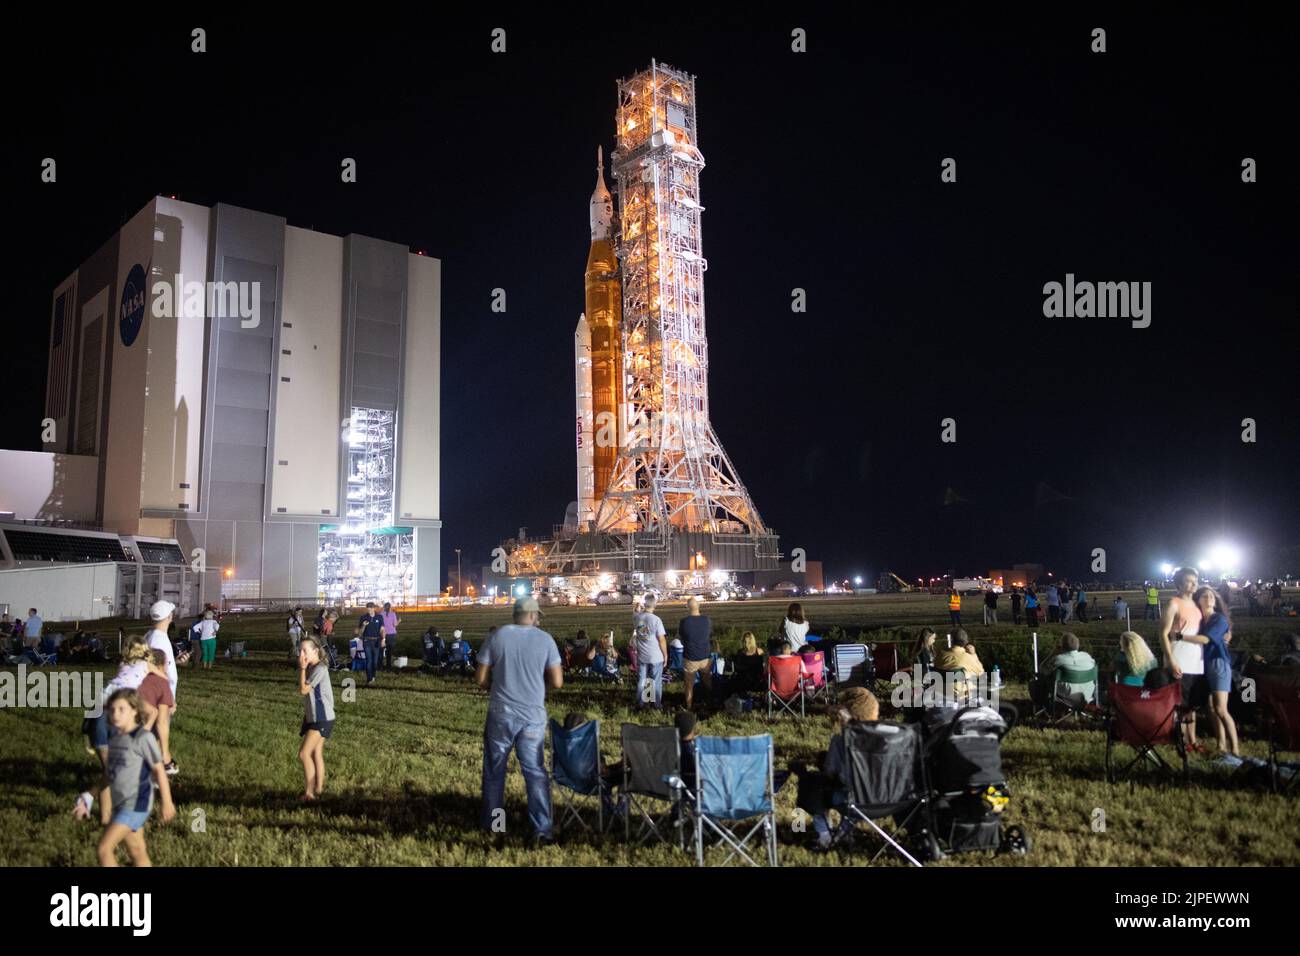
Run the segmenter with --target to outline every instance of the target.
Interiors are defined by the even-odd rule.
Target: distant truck
[[[954,578],[951,587],[963,596],[979,594],[991,589],[996,593],[1003,593],[1003,587],[984,577],[975,577],[971,578]]]

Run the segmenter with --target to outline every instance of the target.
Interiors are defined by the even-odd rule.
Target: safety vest
[[[950,611],[961,611],[961,599],[959,595],[954,594],[949,596],[948,605]]]
[[[1158,590],[1154,587],[1149,587],[1146,594],[1147,604],[1153,606],[1158,605],[1159,601]]]

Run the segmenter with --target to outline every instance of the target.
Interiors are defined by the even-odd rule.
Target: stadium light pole
[[[456,554],[458,571],[457,578],[457,590],[458,604],[463,604],[463,581],[461,575],[461,548],[454,548]]]

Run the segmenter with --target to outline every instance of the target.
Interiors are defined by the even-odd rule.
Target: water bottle
[[[996,690],[1001,687],[1001,681],[999,664],[995,663],[992,668],[990,684],[991,688]]]

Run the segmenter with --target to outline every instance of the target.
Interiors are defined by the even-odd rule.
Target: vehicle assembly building
[[[1,570],[89,560],[83,553],[121,560],[116,542],[135,538],[167,544],[168,566],[193,576],[184,602],[403,599],[439,592],[440,262],[393,243],[354,234],[343,238],[292,226],[283,218],[223,204],[210,207],[157,196],[54,290],[44,453],[29,452],[0,478]],[[79,534],[115,540],[82,549],[66,540]],[[46,548],[34,533],[40,525],[60,527]],[[124,556],[139,563],[141,549],[126,547]]]
[[[616,150],[611,158],[618,195],[617,213],[604,180],[603,159],[598,151],[597,185],[590,204],[591,243],[585,275],[585,311],[575,330],[577,494],[563,525],[548,539],[515,538],[503,543],[512,576],[575,577],[589,586],[593,575],[662,573],[676,577],[775,569],[779,560],[778,536],[765,526],[710,422],[703,276],[708,266],[701,247],[700,176],[705,164],[697,137],[695,77],[654,61],[648,69],[618,83]]]

